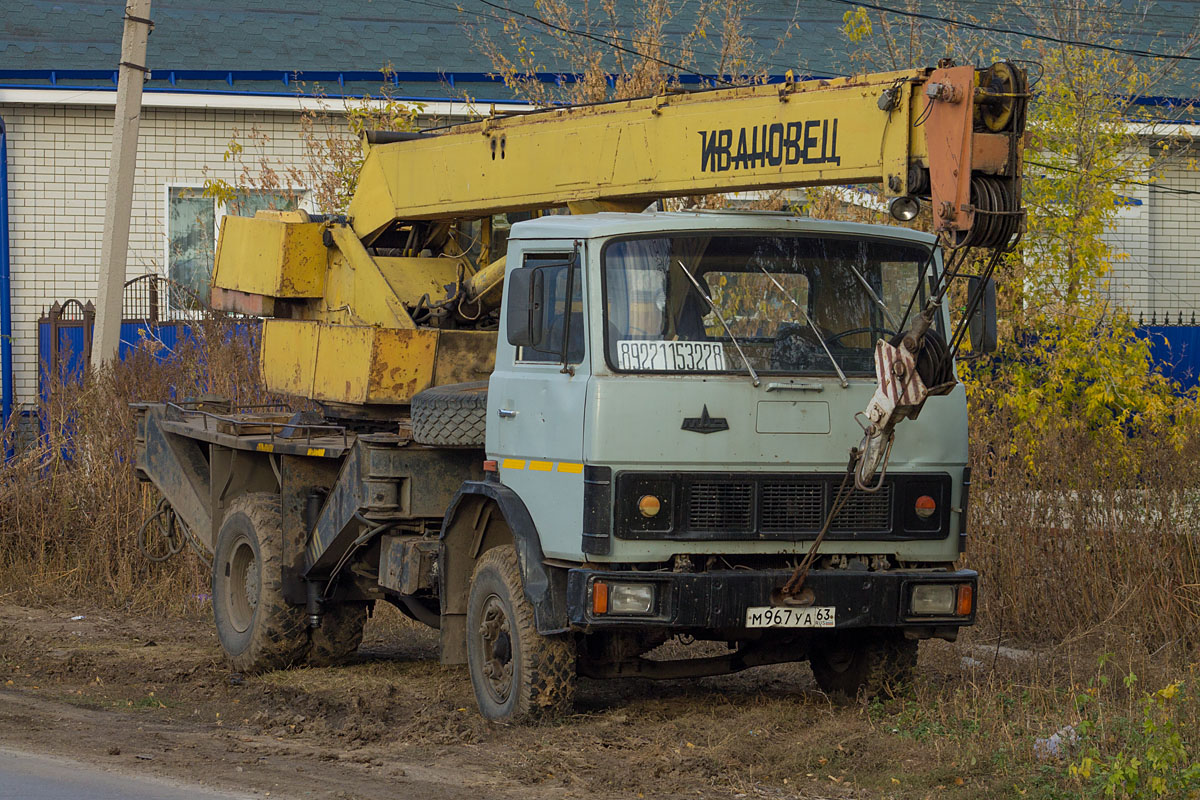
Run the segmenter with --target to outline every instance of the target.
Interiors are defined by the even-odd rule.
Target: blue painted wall
[[[164,325],[156,326],[138,322],[122,323],[120,334],[119,357],[123,360],[146,339],[156,341],[162,344],[154,356],[161,361],[170,357],[175,351],[180,338],[190,338],[190,331],[186,326]],[[81,375],[86,363],[84,351],[84,329],[82,325],[68,327],[60,326],[58,330],[61,379]],[[39,352],[44,360],[39,369],[39,394],[44,400],[49,390],[48,375],[49,364],[44,361],[50,357],[52,328],[49,322],[39,322]]]
[[[1162,372],[1168,377],[1178,382],[1183,389],[1188,390],[1195,388],[1200,382],[1200,326],[1163,326],[1147,325],[1137,328],[1138,335],[1149,340],[1153,360]]]

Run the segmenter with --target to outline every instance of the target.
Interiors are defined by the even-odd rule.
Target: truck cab
[[[688,212],[543,217],[514,225],[508,244],[505,306],[487,396],[486,445],[491,491],[525,512],[552,590],[536,597],[542,635],[578,637],[580,672],[597,676],[635,674],[666,677],[809,657],[826,689],[855,694],[872,660],[913,661],[919,638],[954,638],[960,626],[973,622],[976,575],[954,567],[965,533],[968,476],[966,400],[962,386],[931,400],[924,415],[900,428],[888,469],[873,492],[854,490],[833,519],[800,597],[782,597],[779,591],[818,536],[846,476],[846,457],[863,435],[854,412],[865,407],[875,389],[874,344],[897,335],[936,279],[941,260],[932,236],[892,227],[814,221],[785,214]],[[638,657],[677,633],[729,643],[734,655],[667,664]]]

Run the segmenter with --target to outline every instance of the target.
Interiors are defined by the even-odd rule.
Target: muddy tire
[[[279,496],[271,493],[254,493],[240,496],[230,505],[218,533],[213,564],[212,591],[214,618],[220,643],[233,669],[240,672],[260,672],[289,667],[301,660],[308,643],[304,607],[289,605],[283,598],[281,561],[283,540]]]
[[[411,408],[413,436],[416,441],[423,444],[447,446],[475,446],[480,447],[484,446],[487,397],[487,381],[433,386],[412,397]]]
[[[868,630],[851,634],[839,634],[824,642],[815,642],[810,664],[818,685],[827,695],[840,702],[891,696],[912,678],[917,664],[918,642],[904,638],[900,632]]]
[[[325,606],[322,615],[321,626],[309,629],[309,646],[306,661],[309,666],[318,667],[328,667],[341,665],[349,662],[356,653],[362,641],[365,623],[367,618],[367,605],[359,603],[346,603]]]
[[[554,718],[570,712],[573,703],[576,675],[576,653],[574,641],[568,636],[543,636],[537,632],[532,607],[524,595],[516,552],[510,544],[488,550],[480,558],[473,573],[467,611],[467,651],[469,671],[480,712],[488,719],[500,722],[529,722]]]

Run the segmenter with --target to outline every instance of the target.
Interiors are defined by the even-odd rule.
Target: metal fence
[[[70,299],[63,303],[55,302],[38,321],[39,393],[44,400],[55,383],[79,378],[90,361],[95,311],[93,303]],[[173,353],[180,340],[190,336],[189,319],[173,318],[167,302],[168,294],[173,288],[169,280],[158,275],[144,275],[125,282],[120,333],[119,357],[123,359],[131,351],[148,340],[155,342],[158,356],[163,359]]]

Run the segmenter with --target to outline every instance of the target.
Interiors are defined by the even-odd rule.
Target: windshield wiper
[[[752,379],[752,383],[756,387],[760,385],[760,380],[743,351],[737,339],[733,334],[720,311],[711,298],[704,292],[696,278],[691,274],[681,260],[676,260],[680,267],[695,287],[698,293],[703,297],[717,317],[740,356]]]
[[[894,334],[899,332],[899,326],[885,303],[873,289],[863,275],[852,264],[847,263],[848,268],[853,272],[869,295],[875,302],[882,311],[889,324],[893,326],[892,330]]]
[[[760,266],[761,271],[767,276],[785,298],[797,308],[807,323],[817,335],[823,349],[838,375],[842,388],[848,388],[848,381],[838,362],[831,352],[825,340],[825,336],[808,314],[806,310],[792,297],[773,275]]]

